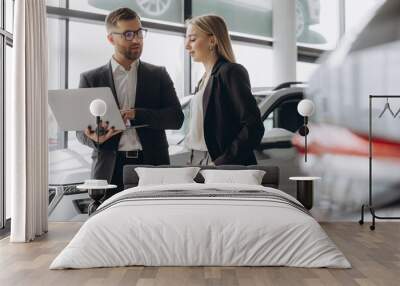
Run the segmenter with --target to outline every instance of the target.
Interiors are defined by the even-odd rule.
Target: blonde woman
[[[251,88],[247,70],[241,65],[236,63],[227,27],[223,18],[215,15],[202,15],[189,20],[187,24],[185,47],[194,61],[204,64],[205,72],[196,89],[196,93],[192,100],[190,109],[191,117],[189,131],[185,141],[186,147],[192,150],[190,164],[204,164],[227,165],[231,164],[242,165],[250,165],[257,164],[253,149],[258,146],[264,133],[264,129],[257,104],[251,92]]]

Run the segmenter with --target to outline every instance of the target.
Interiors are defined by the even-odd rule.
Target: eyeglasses
[[[130,31],[130,30],[122,32],[122,33],[115,32],[111,32],[111,34],[113,34],[122,35],[126,41],[132,41],[136,36],[139,40],[140,39],[146,38],[145,37],[147,33],[147,29],[141,28],[135,31]]]

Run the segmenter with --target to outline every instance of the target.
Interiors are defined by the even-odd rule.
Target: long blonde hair
[[[236,62],[232,47],[232,46],[228,31],[225,21],[222,17],[215,15],[207,14],[209,15],[204,15],[198,16],[188,20],[185,25],[191,25],[203,32],[209,35],[214,35],[216,40],[215,50],[218,56],[222,57],[226,60],[230,62],[235,63]]]

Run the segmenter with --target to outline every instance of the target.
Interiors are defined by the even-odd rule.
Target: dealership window
[[[46,3],[47,6],[58,7],[64,7],[63,4],[64,6],[66,1],[64,0],[47,0]]]
[[[5,22],[5,30],[11,33],[13,32],[13,24],[14,6],[14,0],[5,0],[5,15],[6,13]]]
[[[63,73],[61,69],[62,64],[64,60],[65,51],[64,48],[64,41],[65,33],[62,32],[65,30],[65,20],[61,20],[52,18],[47,18],[48,36],[48,49],[49,62],[48,71],[49,75],[48,80],[48,89],[57,89],[63,86]]]
[[[256,44],[246,43],[232,42],[234,52],[237,62],[245,67],[248,71],[252,88],[257,87],[266,87],[271,86],[273,81],[272,68],[272,50],[270,47],[266,47]],[[195,87],[204,73],[204,68],[201,63],[197,63],[192,61],[191,77],[192,81],[191,84],[193,93]]]
[[[144,49],[141,59],[156,65],[165,66],[173,81],[178,95],[182,99],[189,94],[189,90],[193,91],[195,86],[204,71],[202,64],[191,62],[187,53],[184,48],[185,29],[183,25],[184,19],[184,4],[192,4],[185,8],[186,15],[195,15],[212,12],[220,14],[227,20],[233,40],[233,48],[238,62],[248,70],[252,87],[272,87],[273,70],[272,65],[272,41],[268,37],[272,37],[272,11],[270,6],[271,0],[256,0],[250,1],[238,0],[232,1],[160,0],[156,1],[122,0],[109,1],[101,0],[48,0],[49,12],[48,18],[49,56],[49,89],[77,88],[79,84],[79,76],[82,72],[95,68],[108,62],[113,52],[113,47],[108,43],[103,19],[109,12],[117,7],[128,6],[139,12],[142,18],[144,26],[149,28],[149,32],[144,40]],[[59,160],[58,155],[65,151],[77,154],[85,161],[90,168],[91,161],[90,154],[92,150],[78,142],[74,132],[64,132],[58,128],[54,117],[49,109],[49,123],[50,175],[59,171],[66,164],[65,160]],[[184,127],[178,131],[168,131],[167,136],[171,147],[169,152],[179,145],[184,135]],[[164,11],[160,10],[158,14],[151,11],[151,7],[146,4],[150,2],[164,3],[168,7]],[[272,122],[269,118],[264,123],[267,127],[271,127]],[[139,4],[147,8],[147,12],[141,8]],[[187,7],[192,7],[192,13],[188,11]],[[258,13],[259,17],[254,17],[254,13]],[[244,21],[246,17],[252,21]],[[76,13],[81,11],[86,13]]]
[[[48,43],[49,51],[48,55],[49,59],[48,66],[48,90],[65,88],[65,29],[66,21],[52,18],[47,18],[48,28]],[[48,135],[49,151],[65,148],[63,140],[64,136],[62,131],[58,127],[56,120],[50,108],[48,110]]]
[[[3,56],[4,58],[5,41],[5,37],[0,33],[0,61],[2,65],[0,72],[0,115],[2,120],[0,122],[0,228],[3,228],[5,224],[7,206],[6,201],[6,196],[5,192],[7,188],[5,188],[5,166],[4,162],[5,158],[5,123],[3,119],[5,116],[5,99],[4,88],[3,88],[5,80],[5,76],[3,73],[4,68],[4,64]],[[6,62],[6,73],[8,73],[8,66]]]
[[[157,20],[166,22],[181,23],[183,22],[183,0],[111,0],[113,1],[105,0],[69,0],[69,9],[101,14],[107,14],[111,11],[121,7],[127,7],[132,9],[138,13],[141,18]],[[57,1],[52,1],[53,5],[57,6]]]
[[[308,82],[308,81],[318,66],[318,64],[305,62],[298,61],[296,65],[296,79],[297,81]]]
[[[68,54],[68,62],[64,64],[65,52],[65,28],[66,22],[63,20],[48,18],[49,38],[49,89],[68,88],[78,88],[79,84],[79,78],[81,73],[108,63],[114,51],[113,46],[107,41],[104,23],[73,21],[69,21]],[[144,41],[144,49],[141,59],[156,65],[165,66],[174,83],[178,97],[184,96],[184,62],[182,59],[184,55],[184,35],[168,32],[168,33],[150,29]],[[60,130],[50,108],[49,111],[49,150],[61,149],[66,147],[79,153],[87,155],[90,149],[78,142],[74,132],[65,133]],[[64,84],[66,78],[64,73],[67,65],[68,69],[67,85]],[[162,46],[162,51],[158,48]]]
[[[69,43],[68,66],[68,88],[78,88],[80,75],[81,73],[98,67],[107,63],[113,53],[113,46],[107,42],[106,31],[104,23],[89,23],[74,21],[70,21],[69,26]]]
[[[100,66],[107,63],[110,59],[114,50],[112,45],[107,41],[105,28],[103,23],[87,23],[75,21],[70,21],[69,35],[68,78],[68,88],[77,88],[79,85],[79,75],[83,72]],[[165,66],[174,84],[178,97],[184,96],[184,65],[182,60],[184,53],[184,36],[171,33],[160,32],[150,29],[144,40],[144,48],[141,60],[157,65]],[[87,154],[90,150],[85,146],[79,143],[76,138],[75,132],[68,132],[68,148],[80,153]],[[59,132],[53,132],[53,134],[59,134]],[[161,45],[164,49],[160,49]]]
[[[334,49],[340,36],[339,9],[339,0],[296,0],[296,29],[298,38],[298,44],[312,47],[320,49]]]
[[[5,151],[6,141],[5,132],[7,127],[7,123],[4,119],[8,101],[5,99],[10,97],[11,93],[11,80],[13,65],[12,61],[13,31],[14,1],[12,0],[0,0],[0,61],[1,65],[0,70],[0,144],[0,228],[4,228],[7,224],[5,231],[9,231],[7,221],[11,216],[11,200],[10,188],[6,188],[6,178],[5,174],[7,169],[5,160],[6,158],[6,149]],[[0,234],[4,234],[3,229]]]
[[[184,44],[184,36],[174,33],[167,33],[154,30],[150,30],[145,39],[143,53],[141,59],[144,61],[161,66],[165,66],[174,83],[174,84],[178,97],[184,97],[184,63],[183,58],[185,53]]]
[[[79,84],[79,75],[83,72],[100,66],[108,63],[114,51],[113,46],[107,41],[105,28],[103,23],[96,24],[70,21],[69,52],[69,88],[77,88]],[[150,29],[144,40],[144,46],[141,60],[157,65],[165,66],[174,83],[179,98],[183,96],[184,82],[184,69],[182,59],[184,55],[184,36],[171,33],[160,32]]]
[[[258,45],[254,44],[246,43],[233,42],[233,48],[236,58],[237,62],[243,65],[247,70],[249,74],[251,85],[253,87],[262,87],[271,86],[273,81],[272,77],[272,49],[269,47],[265,47]]]
[[[6,64],[5,85],[5,89],[6,95],[10,95],[11,93],[12,82],[12,78],[11,78],[13,66],[12,61],[12,47],[8,45],[6,45]],[[11,216],[11,210],[10,205],[11,207],[11,197],[10,188],[6,188],[6,219],[10,218]]]
[[[222,16],[226,21],[230,31],[266,37],[272,37],[272,0],[237,0],[233,1],[219,0],[192,0],[193,15],[195,16],[212,13]]]

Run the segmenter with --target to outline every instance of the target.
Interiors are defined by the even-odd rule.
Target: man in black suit
[[[81,74],[80,83],[80,88],[101,87],[110,87],[121,112],[123,118],[127,126],[144,125],[148,126],[135,129],[131,127],[124,131],[115,130],[113,126],[103,123],[104,133],[97,138],[96,132],[89,127],[84,131],[77,132],[77,137],[80,142],[95,149],[92,155],[93,162],[91,176],[96,179],[105,179],[110,183],[118,185],[117,191],[123,190],[122,174],[124,164],[139,164],[160,165],[169,164],[168,143],[166,138],[165,129],[179,129],[183,122],[184,116],[172,82],[165,68],[152,65],[139,60],[143,47],[143,39],[147,30],[142,28],[139,16],[129,8],[120,8],[110,13],[106,18],[107,36],[108,40],[114,47],[115,51],[109,63],[93,70]],[[99,153],[95,150],[98,139],[100,143]]]

